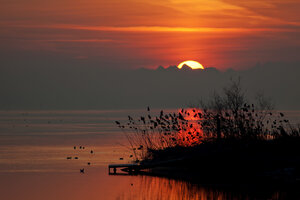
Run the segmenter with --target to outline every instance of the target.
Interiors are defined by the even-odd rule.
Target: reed
[[[283,113],[274,112],[272,103],[262,95],[258,95],[255,103],[249,103],[241,86],[240,79],[231,81],[230,85],[224,88],[221,94],[216,93],[206,102],[201,101],[199,105],[192,108],[185,109],[181,109],[176,112],[166,113],[162,110],[157,116],[153,116],[149,107],[148,107],[145,115],[135,119],[129,115],[127,122],[123,123],[116,121],[116,123],[123,132],[127,139],[136,161],[153,159],[153,152],[162,152],[167,149],[178,149],[182,152],[184,148],[188,149],[189,147],[200,146],[204,143],[214,143],[217,141],[225,146],[224,141],[234,141],[245,145],[254,141],[265,141],[290,137],[300,137],[300,126],[296,127],[292,125]]]

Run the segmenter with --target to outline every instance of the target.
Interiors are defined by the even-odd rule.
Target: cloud
[[[297,0],[289,0],[281,1],[267,0],[263,1],[257,0],[245,1],[223,0],[222,1],[222,2],[235,6],[237,6],[245,10],[250,14],[253,16],[259,16],[269,21],[269,25],[274,23],[278,24],[288,24],[298,26],[300,25],[300,13],[296,12],[300,9],[300,2]]]
[[[238,33],[251,34],[251,32],[289,32],[300,31],[300,29],[290,28],[284,27],[286,28],[241,28],[243,27],[237,28],[229,28],[207,27],[182,27],[160,26],[86,26],[70,24],[63,24],[41,25],[20,24],[6,23],[1,23],[4,25],[9,27],[13,27],[29,29],[51,29],[74,30],[96,31],[115,32],[181,32],[216,33]]]
[[[48,40],[34,40],[36,41],[51,42],[68,42],[73,43],[73,42],[77,43],[75,42],[84,43],[101,43],[105,42],[103,43],[110,42],[115,42],[114,40],[106,39],[50,39]]]
[[[46,1],[28,0],[3,0],[0,9],[0,57],[3,65],[8,65],[10,61],[4,62],[8,56],[13,60],[26,56],[33,61],[26,64],[33,65],[39,54],[43,54],[43,58],[47,61],[62,56],[65,60],[82,56],[87,57],[85,65],[92,65],[96,63],[102,66],[117,68],[121,66],[130,68],[145,67],[154,67],[160,64],[166,65],[175,64],[187,60],[196,60],[205,65],[213,66],[222,69],[232,67],[239,69],[253,65],[257,62],[280,61],[299,61],[300,38],[299,3],[290,0],[282,1],[265,0],[267,1],[247,0],[242,1],[224,0],[197,1],[193,0],[150,0],[139,1],[133,0],[113,0],[109,1],[101,0],[59,0]]]

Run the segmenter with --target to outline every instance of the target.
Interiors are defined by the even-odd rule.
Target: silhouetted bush
[[[245,144],[257,140],[271,140],[289,137],[299,137],[300,127],[295,128],[291,125],[288,119],[284,119],[284,114],[273,111],[272,103],[262,95],[258,95],[255,104],[249,103],[241,86],[240,79],[232,80],[229,86],[224,88],[222,94],[215,93],[207,102],[200,102],[200,106],[196,108],[182,109],[177,112],[169,113],[164,113],[163,109],[158,116],[152,116],[149,107],[148,107],[146,116],[142,116],[138,119],[133,119],[130,115],[126,123],[115,122],[122,130],[127,138],[136,160],[144,159],[151,159],[153,156],[153,152],[161,152],[167,149],[178,149],[187,148],[200,145],[204,143],[222,140],[227,141],[238,141]],[[219,146],[223,142],[218,142]]]
[[[201,122],[202,128],[207,138],[232,138],[265,139],[269,139],[287,136],[288,135],[294,135],[300,132],[292,127],[288,119],[284,119],[284,114],[273,111],[273,104],[261,95],[258,95],[255,103],[249,103],[245,96],[245,92],[241,89],[240,79],[237,80],[231,80],[231,84],[223,89],[223,94],[214,93],[211,99],[207,102],[200,102],[200,106],[203,111]]]

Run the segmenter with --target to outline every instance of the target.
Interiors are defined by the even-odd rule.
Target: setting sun
[[[177,66],[180,70],[184,65],[186,65],[192,69],[204,69],[204,68],[200,63],[196,61],[189,60],[187,61],[182,62]]]

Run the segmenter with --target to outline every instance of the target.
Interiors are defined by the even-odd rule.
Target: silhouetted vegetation
[[[185,119],[185,116],[191,115],[188,111],[183,109],[176,113],[165,113],[162,109],[158,116],[152,117],[149,106],[147,109],[147,116],[142,116],[138,119],[134,119],[129,115],[127,123],[122,124],[116,120],[116,123],[122,130],[128,141],[133,152],[134,156],[136,160],[149,158],[151,150],[160,150],[173,147],[182,146],[187,146],[186,140],[187,141],[191,142],[188,144],[193,145],[200,144],[202,139],[202,134],[200,134],[200,121],[196,122],[198,126],[194,125],[192,121]],[[195,111],[194,115],[203,115],[200,113]],[[188,130],[193,128],[193,130],[189,131]],[[187,131],[187,134],[182,134]]]
[[[249,174],[263,173],[264,175],[274,173],[278,175],[279,171],[286,168],[292,169],[293,173],[299,173],[300,127],[293,126],[283,113],[278,113],[274,111],[271,102],[261,95],[258,95],[255,103],[249,103],[241,86],[240,80],[231,80],[231,84],[223,89],[223,94],[214,93],[210,99],[206,102],[201,101],[200,106],[196,108],[182,109],[177,112],[169,113],[160,112],[158,116],[152,116],[148,107],[146,116],[142,116],[136,120],[128,115],[128,122],[124,124],[117,122],[118,126],[123,130],[131,146],[136,161],[143,160],[143,162],[157,162],[169,160],[172,161],[170,166],[182,167],[196,170],[200,169],[210,171],[213,169],[223,173],[226,171],[239,174],[243,174],[244,170]],[[226,162],[228,166],[219,171],[217,166]]]
[[[223,94],[214,93],[211,99],[207,102],[200,102],[200,105],[203,111],[201,122],[201,126],[207,137],[205,138],[217,138],[215,137],[224,138],[247,139],[271,139],[288,136],[299,136],[299,129],[293,127],[290,123],[288,119],[285,119],[284,114],[273,111],[274,107],[269,99],[268,101],[262,94],[257,95],[256,102],[251,104],[247,100],[245,96],[245,92],[242,90],[240,80],[231,80],[231,84],[223,89]]]

